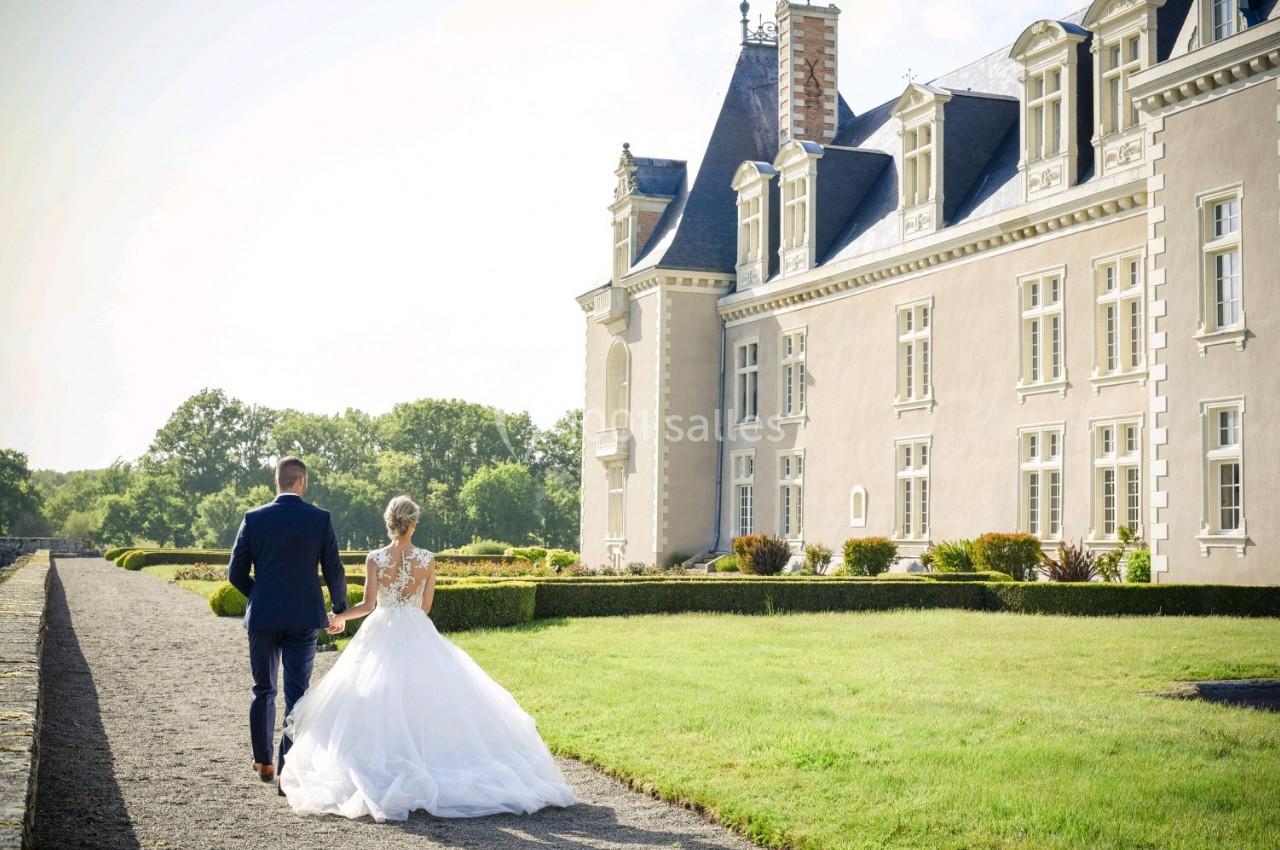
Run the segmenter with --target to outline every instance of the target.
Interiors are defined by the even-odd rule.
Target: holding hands
[[[328,616],[328,625],[326,629],[327,633],[331,635],[337,635],[343,632],[345,626],[346,618],[345,614],[337,614],[330,612]]]

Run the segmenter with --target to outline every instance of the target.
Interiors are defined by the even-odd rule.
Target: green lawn
[[[1280,715],[1153,696],[1181,679],[1280,675],[1280,621],[1215,618],[1070,618],[950,611],[773,616],[685,615],[545,621],[514,629],[451,635],[531,711],[553,750],[589,761],[673,800],[694,804],[765,844],[807,848],[1233,848],[1280,847]]]
[[[195,592],[207,599],[223,583],[220,581],[183,580],[176,582],[180,587]],[[167,581],[173,581],[176,571],[182,568],[182,565],[155,565],[142,568],[141,572],[155,576]]]

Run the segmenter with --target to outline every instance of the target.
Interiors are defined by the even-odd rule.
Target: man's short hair
[[[307,476],[307,468],[305,464],[300,458],[293,456],[281,458],[275,467],[275,479],[278,489],[283,490],[292,488],[298,481]]]

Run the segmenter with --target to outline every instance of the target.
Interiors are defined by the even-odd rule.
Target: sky
[[[218,387],[247,402],[330,414],[352,406],[378,415],[402,400],[455,397],[529,413],[543,425],[582,403],[584,318],[573,297],[608,279],[610,243],[608,211],[622,141],[638,155],[698,160],[738,53],[738,0],[518,0],[112,0],[0,0],[0,447],[26,452],[34,468],[94,468],[144,453],[155,431],[182,400],[205,387]],[[840,22],[840,89],[856,113],[896,97],[908,79],[929,80],[1012,42],[1028,23],[1076,10],[1071,0],[843,0]],[[755,0],[750,18],[773,15],[773,0]]]

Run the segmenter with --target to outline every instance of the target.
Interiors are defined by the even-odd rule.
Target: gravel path
[[[274,847],[310,848],[599,848],[711,850],[752,847],[746,840],[685,810],[648,798],[575,761],[557,760],[583,803],[565,810],[547,809],[533,815],[444,820],[418,814],[402,825],[298,816],[252,773],[247,723],[250,679],[245,636],[238,620],[213,617],[202,598],[145,574],[126,572],[101,559],[65,559],[59,563],[51,585],[44,664],[45,702],[36,819],[37,844],[42,848],[182,848],[191,850]],[[319,653],[313,682],[331,666],[337,653]]]

